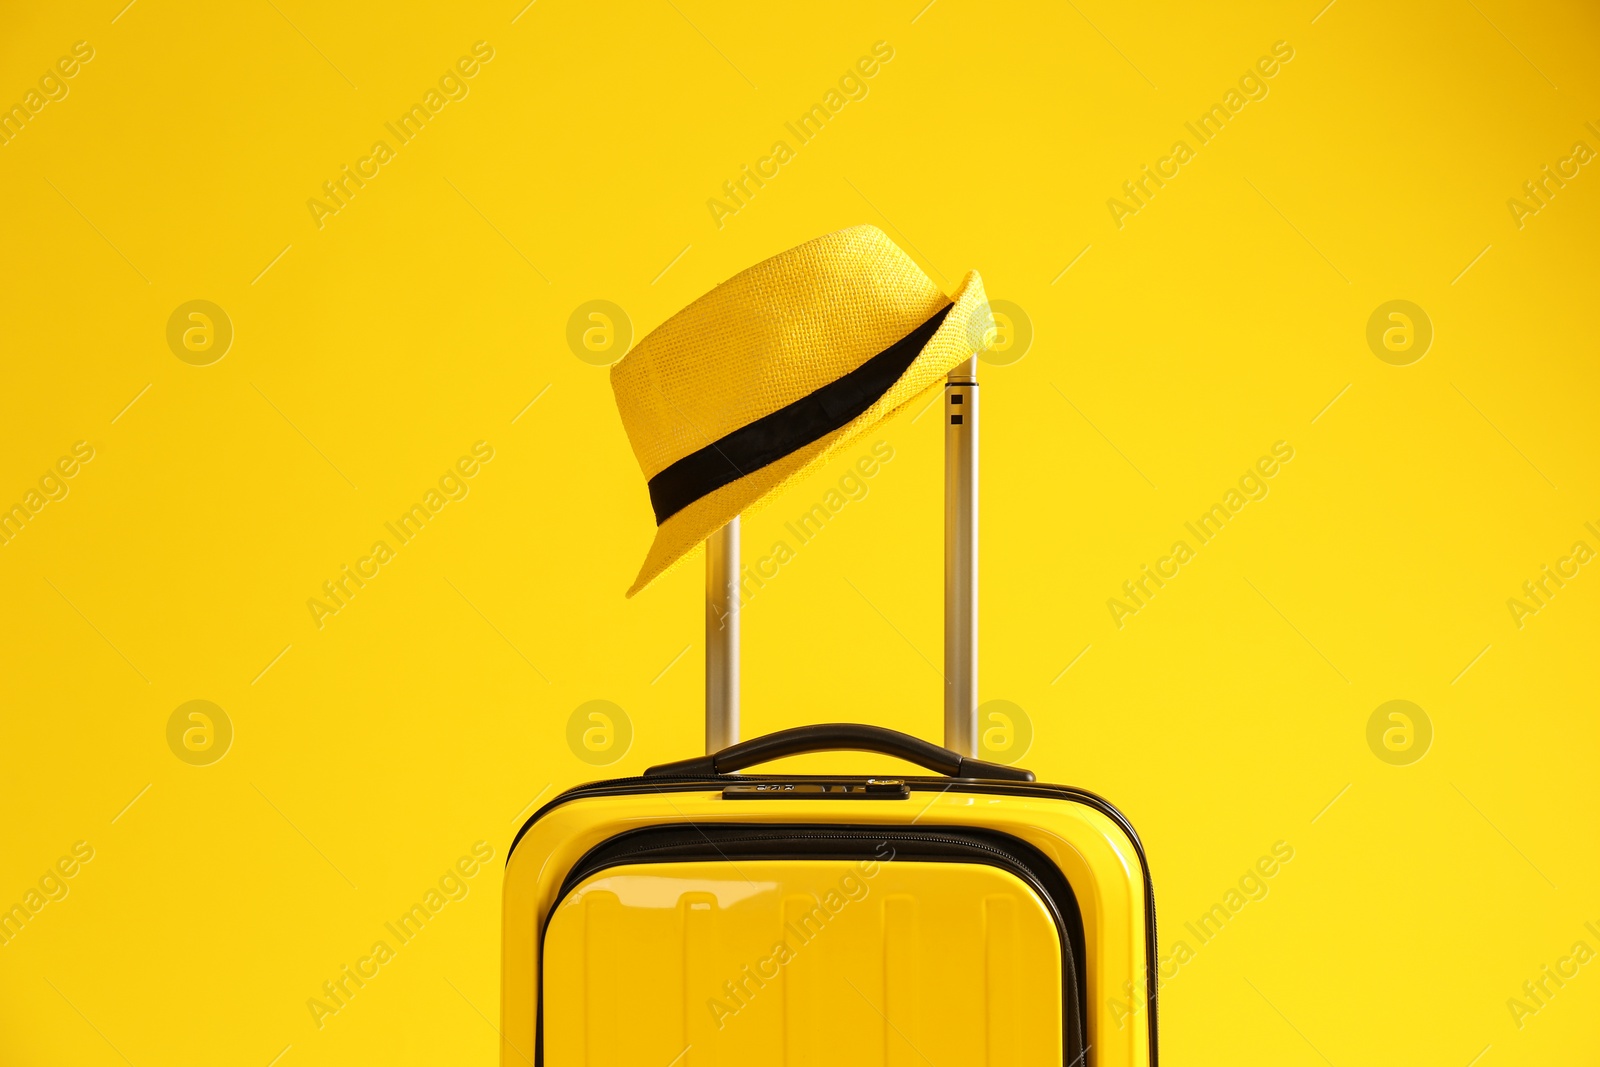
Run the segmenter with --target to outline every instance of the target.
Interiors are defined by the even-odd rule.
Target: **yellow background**
[[[1600,126],[1593,9],[1502,2],[1171,5],[855,2],[796,9],[679,0],[333,7],[286,0],[8,5],[0,38],[0,102],[18,101],[80,39],[96,54],[0,154],[7,248],[1,275],[0,503],[18,502],[77,440],[96,455],[1,553],[0,905],[19,901],[77,840],[95,855],[0,954],[0,1063],[493,1063],[496,1041],[500,863],[520,817],[539,794],[696,752],[700,742],[701,579],[697,562],[624,602],[652,529],[645,494],[601,369],[568,350],[567,317],[585,300],[614,300],[641,334],[724,277],[814,235],[861,221],[882,226],[948,288],[970,267],[1032,319],[1034,344],[1020,363],[984,367],[983,694],[1026,709],[1039,777],[1096,789],[1125,807],[1150,849],[1166,946],[1281,840],[1295,856],[1163,989],[1163,1046],[1171,1062],[1574,1064],[1600,1044],[1600,964],[1590,963],[1519,1029],[1506,1003],[1600,924],[1595,658],[1600,582],[1592,562],[1519,630],[1505,602],[1600,524],[1593,305],[1600,178],[1591,163],[1519,230],[1505,202]],[[746,608],[746,735],[809,721],[861,719],[934,737],[940,720],[940,428],[932,416],[883,427],[896,458]],[[1105,605],[1279,439],[1296,457],[1121,630]],[[318,630],[306,605],[479,440],[495,459],[346,606]],[[305,1005],[481,839],[495,858],[320,1031]],[[1295,58],[1121,230],[1105,205],[1281,39]],[[720,230],[705,204],[882,39],[895,58]],[[320,230],[306,204],[481,39],[495,58]],[[603,770],[568,750],[567,718],[588,699],[614,700],[633,722],[632,750]],[[1368,315],[1393,298],[1425,308],[1436,337],[1419,363],[1391,367],[1366,346]],[[225,308],[236,337],[219,363],[192,367],[167,348],[167,318],[192,298]],[[236,734],[221,762],[191,767],[167,748],[168,717],[193,698],[223,707]],[[1392,698],[1424,708],[1435,735],[1422,761],[1393,767],[1367,747],[1368,717]],[[854,453],[746,521],[752,559],[838,480]]]

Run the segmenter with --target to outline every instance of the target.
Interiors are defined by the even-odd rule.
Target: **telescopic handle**
[[[977,358],[973,356],[949,375],[945,388],[945,486],[944,661],[945,665],[944,742],[946,748],[970,757],[978,752],[978,463],[979,391],[976,376]]]
[[[944,391],[946,457],[945,470],[944,664],[944,748],[967,758],[978,752],[978,456],[979,398],[975,355],[949,374]],[[706,580],[706,752],[722,752],[740,740],[740,652],[739,621],[740,524],[738,516],[708,538]]]

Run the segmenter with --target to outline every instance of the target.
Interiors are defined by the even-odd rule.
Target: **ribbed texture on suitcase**
[[[737,861],[610,868],[573,890],[555,912],[545,938],[545,973],[563,976],[545,988],[545,1063],[551,1067],[653,1064],[701,1067],[759,1062],[795,1065],[843,1061],[864,1067],[908,1067],[933,1062],[1022,1067],[1062,1064],[1062,962],[1054,919],[1032,889],[1008,872],[976,864],[903,862],[877,865],[870,877],[849,861]]]

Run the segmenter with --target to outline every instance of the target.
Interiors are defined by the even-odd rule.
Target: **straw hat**
[[[856,226],[815,239],[745,270],[707,293],[646,335],[611,371],[611,381],[623,423],[648,485],[658,530],[628,597],[639,592],[733,518],[827,461],[834,452],[942,383],[949,372],[993,341],[994,327],[979,274],[970,271],[950,298],[898,246],[874,226]]]

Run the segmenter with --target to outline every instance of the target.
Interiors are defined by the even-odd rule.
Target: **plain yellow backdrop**
[[[652,532],[646,492],[614,410],[606,372],[568,347],[568,318],[591,299],[620,305],[638,336],[719,281],[764,257],[846,224],[880,225],[947,288],[972,267],[1032,324],[1022,359],[983,367],[983,699],[1012,701],[1032,722],[1031,768],[1115,799],[1144,834],[1167,947],[1281,841],[1294,855],[1163,987],[1162,1047],[1170,1062],[1577,1064],[1600,1045],[1600,964],[1562,964],[1580,941],[1600,951],[1596,689],[1600,575],[1592,562],[1520,619],[1507,605],[1582,542],[1600,550],[1594,316],[1600,173],[1582,163],[1534,214],[1507,207],[1582,143],[1600,151],[1599,17],[1583,4],[1301,2],[1198,6],[950,1],[771,6],[688,1],[382,4],[95,2],[6,7],[0,39],[0,104],[23,104],[27,121],[0,149],[6,252],[1,274],[0,505],[40,505],[0,549],[0,907],[54,894],[0,950],[0,1063],[21,1064],[485,1063],[496,1055],[500,863],[536,797],[698,750],[703,646],[699,560],[624,601]],[[877,432],[895,456],[746,606],[745,733],[848,718],[936,737],[940,720],[940,434],[937,418],[899,419]],[[494,855],[411,943],[320,1029],[306,1004],[481,841]],[[1134,615],[1107,607],[1280,440],[1294,458]],[[854,452],[746,520],[746,556],[761,556],[845,474]],[[234,333],[223,359],[193,366],[168,346],[168,319],[193,299],[221,307]],[[1422,308],[1434,336],[1421,360],[1394,366],[1367,344],[1368,319],[1393,299]],[[223,759],[194,766],[168,744],[173,712],[193,699],[220,707],[234,735]],[[632,746],[605,769],[568,747],[569,718],[591,699],[624,709]],[[408,545],[386,530],[481,441],[493,454]],[[1368,745],[1369,719],[1391,699],[1414,703],[1433,734],[1421,760]],[[786,131],[881,41],[894,53],[808,144]],[[387,132],[479,43],[491,50],[412,141]],[[320,627],[306,604],[383,539],[395,553]],[[781,139],[794,157],[732,215],[706,204]],[[393,154],[335,214],[307,207],[382,139]],[[1123,191],[1182,139],[1194,155],[1140,204]],[[1207,144],[1186,129],[1242,82],[1254,94]],[[59,83],[46,77],[82,40],[93,55]],[[81,841],[94,857],[58,882],[47,875]],[[1280,41],[1293,53],[1268,79],[1246,78]],[[94,452],[68,479],[48,477],[79,441]]]

